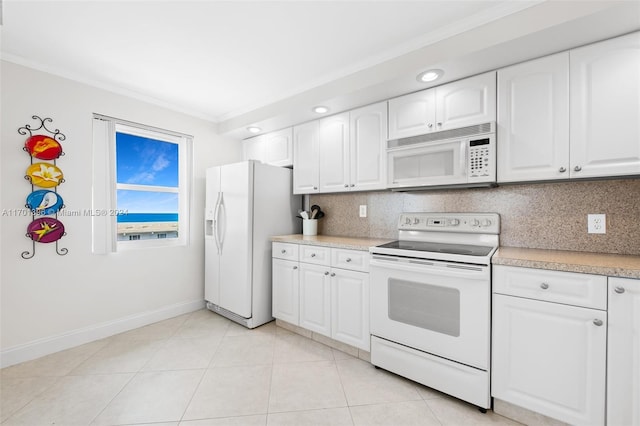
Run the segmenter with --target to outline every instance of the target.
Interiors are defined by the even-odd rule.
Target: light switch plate
[[[606,234],[606,214],[588,214],[588,233],[602,234]]]
[[[368,217],[367,216],[367,205],[360,205],[359,208],[359,217],[364,218]]]

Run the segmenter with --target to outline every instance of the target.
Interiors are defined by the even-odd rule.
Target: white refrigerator
[[[272,320],[272,275],[271,270],[272,258],[270,237],[274,235],[296,234],[300,232],[300,220],[295,217],[301,205],[301,197],[292,195],[292,170],[251,161],[247,161],[210,168],[206,171],[205,238],[205,297],[207,308],[249,328],[253,328]]]

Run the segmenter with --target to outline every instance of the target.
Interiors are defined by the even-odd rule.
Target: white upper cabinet
[[[386,146],[387,124],[387,102],[383,102],[350,111],[350,188],[357,191],[386,189]]]
[[[293,127],[293,152],[294,156],[293,179],[293,194],[306,194],[319,192],[319,123],[317,120]]]
[[[272,165],[285,167],[293,164],[293,128],[287,128],[279,131],[266,134],[263,136],[265,155],[264,153],[265,162]]]
[[[512,182],[569,178],[569,53],[565,52],[498,70],[497,159],[497,182]]]
[[[592,177],[640,174],[640,32],[579,48],[570,51],[571,87],[571,177]]]
[[[294,193],[301,194],[319,192],[327,193],[335,192],[375,190],[386,188],[386,156],[387,110],[386,101],[339,114],[299,126],[294,127]]]
[[[496,121],[496,72],[491,72],[443,85],[436,88],[436,131],[446,130],[484,123]]]
[[[388,139],[392,140],[424,134],[432,132],[457,128],[494,121],[496,120],[496,72],[490,72],[451,83],[389,100],[389,132]]]
[[[264,139],[264,135],[254,137],[243,141],[243,160],[254,160],[264,162],[266,154]]]
[[[436,97],[434,88],[392,99],[388,101],[389,115],[389,130],[388,139],[398,139],[427,133],[434,131],[436,115],[435,106]]]
[[[349,157],[350,152],[349,141],[349,113],[347,112],[319,120],[320,130],[320,192],[341,192],[350,190],[349,177],[349,168],[350,164]]]

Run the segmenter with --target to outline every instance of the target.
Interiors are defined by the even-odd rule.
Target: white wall
[[[53,127],[61,130],[68,138],[62,143],[66,155],[57,161],[67,180],[58,188],[67,208],[82,211],[91,207],[92,114],[96,113],[194,135],[194,195],[191,210],[191,243],[189,247],[161,248],[122,252],[106,255],[92,255],[91,250],[91,217],[61,217],[68,235],[60,239],[60,246],[70,250],[66,256],[56,255],[54,244],[37,244],[35,257],[29,260],[21,259],[20,252],[31,249],[31,242],[25,235],[31,217],[0,216],[0,277],[1,329],[0,350],[2,366],[8,365],[203,306],[204,242],[202,234],[205,168],[212,166],[241,160],[241,145],[238,141],[217,136],[215,124],[116,94],[11,63],[2,61],[1,74],[0,210],[22,208],[32,187],[23,177],[30,158],[22,149],[26,137],[16,131],[26,124],[36,124],[30,116],[52,117]]]

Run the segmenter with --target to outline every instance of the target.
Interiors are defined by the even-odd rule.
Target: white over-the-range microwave
[[[398,191],[439,187],[487,187],[496,185],[496,149],[495,122],[482,124],[406,138],[387,141],[388,188]]]

